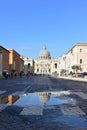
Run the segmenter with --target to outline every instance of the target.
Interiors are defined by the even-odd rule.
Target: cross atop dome
[[[44,43],[43,50],[46,50],[46,45]]]

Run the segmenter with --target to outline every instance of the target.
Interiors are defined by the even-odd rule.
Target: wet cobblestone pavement
[[[41,76],[33,76],[27,80],[26,77],[20,78],[16,78],[7,80],[3,79],[0,80],[0,130],[87,130],[87,83],[85,82],[72,81],[68,80],[55,78],[51,77]]]

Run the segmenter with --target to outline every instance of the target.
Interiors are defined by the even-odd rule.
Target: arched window
[[[28,69],[30,69],[30,63],[28,63]]]
[[[49,74],[51,72],[50,68],[49,70]]]
[[[57,63],[55,63],[55,69],[57,69]]]
[[[37,69],[37,72],[39,72],[39,69]]]

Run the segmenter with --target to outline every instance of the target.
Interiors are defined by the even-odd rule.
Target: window
[[[30,63],[28,63],[28,69],[30,69]]]
[[[37,72],[39,72],[39,69],[37,69]]]
[[[80,65],[82,63],[82,59],[80,59]]]
[[[80,49],[80,52],[82,52],[82,49]]]
[[[71,49],[71,54],[73,54],[73,49]]]
[[[57,70],[57,63],[55,63],[55,67]]]

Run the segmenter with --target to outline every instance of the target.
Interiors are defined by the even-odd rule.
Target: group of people
[[[15,76],[12,72],[11,75],[9,72],[5,70],[5,71],[2,72],[4,78],[7,79],[8,79]],[[28,80],[31,74],[29,70],[26,75],[25,75]],[[22,71],[19,73],[20,78],[24,75]]]
[[[8,71],[3,71],[3,77],[6,79],[10,78],[10,75]]]
[[[17,74],[12,72],[10,74],[8,70],[4,70],[2,73],[3,77],[6,79],[12,78],[17,76]]]
[[[30,75],[30,71],[29,70],[25,76],[28,78],[26,79],[28,79]],[[20,79],[23,75],[23,74],[21,71],[19,75],[20,75]]]

